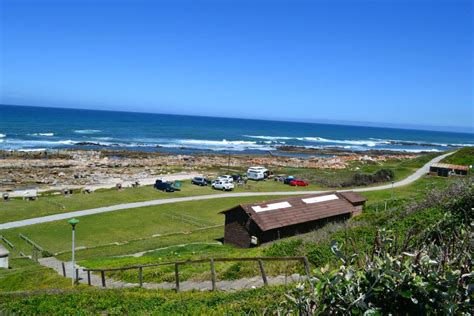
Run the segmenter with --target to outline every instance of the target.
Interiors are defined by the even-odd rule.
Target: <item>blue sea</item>
[[[356,126],[238,119],[156,114],[30,107],[0,105],[0,149],[7,150],[37,151],[48,149],[80,148],[85,149],[110,149],[133,150],[185,153],[204,152],[266,153],[285,154],[278,150],[278,146],[297,146],[320,149],[331,148],[361,151],[376,149],[410,152],[437,152],[464,146],[474,146],[474,134]]]

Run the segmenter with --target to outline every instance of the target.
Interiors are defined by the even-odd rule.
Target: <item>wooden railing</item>
[[[166,266],[174,265],[175,283],[175,290],[180,291],[180,286],[179,267],[185,265],[209,262],[210,266],[212,290],[217,290],[216,285],[216,279],[215,262],[249,262],[253,261],[257,262],[264,285],[267,286],[268,282],[263,263],[265,261],[301,261],[304,266],[306,275],[309,280],[310,276],[310,266],[307,257],[303,256],[294,256],[292,257],[258,257],[236,258],[216,258],[170,262],[166,262],[153,264],[137,265],[115,268],[105,268],[83,269],[87,274],[87,279],[88,285],[91,285],[91,273],[95,272],[100,273],[101,279],[102,287],[106,287],[106,272],[111,272],[131,270],[138,270],[139,287],[143,287],[143,269],[151,267]],[[76,280],[78,277],[78,272],[76,269]]]

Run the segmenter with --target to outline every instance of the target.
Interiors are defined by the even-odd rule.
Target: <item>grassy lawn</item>
[[[63,291],[59,293],[41,294],[27,296],[17,295],[0,294],[0,310],[7,311],[6,315],[111,315],[228,315],[252,315],[269,314],[274,314],[279,307],[281,302],[285,300],[284,293],[289,289],[283,286],[279,286],[228,293],[224,292],[201,292],[197,291],[176,293],[172,291],[133,289],[106,290],[92,289],[69,291]]]
[[[74,194],[68,197],[60,196],[48,195],[40,197],[37,201],[24,201],[20,199],[14,199],[8,202],[0,203],[0,222],[2,223],[34,217],[43,216],[59,213],[81,210],[118,204],[177,197],[209,194],[216,193],[216,191],[201,187],[185,183],[182,190],[172,193],[167,193],[153,189],[150,185],[137,188],[129,188],[119,191],[114,189],[104,190],[99,190],[91,194]]]
[[[131,241],[142,239],[156,239],[169,238],[168,234],[175,234],[181,242],[206,241],[199,238],[194,239],[195,236],[205,235],[209,232],[203,232],[195,234],[189,233],[206,227],[223,224],[224,216],[217,213],[241,203],[268,200],[272,197],[264,196],[258,197],[249,197],[216,199],[160,205],[81,217],[76,230],[76,247],[92,247],[114,243],[125,244]],[[57,221],[14,229],[5,230],[0,233],[5,236],[24,252],[29,253],[31,247],[22,242],[18,236],[19,232],[26,235],[44,248],[54,253],[58,252],[69,251],[71,230],[66,221]],[[220,239],[223,235],[223,228],[220,228],[220,236],[212,235]],[[19,246],[25,244],[24,249]],[[141,251],[146,249],[135,249]]]
[[[190,181],[184,181],[182,190],[174,193],[166,193],[155,190],[150,186],[135,188],[129,188],[119,191],[114,189],[104,190],[99,190],[90,195],[76,194],[68,197],[53,195],[46,195],[41,197],[36,201],[30,202],[17,199],[0,203],[0,223],[2,223],[36,217],[119,204],[177,197],[213,194],[220,193],[220,191],[213,190],[209,187],[201,187],[190,184]],[[366,162],[352,162],[349,168],[340,170],[325,169],[281,168],[274,171],[279,174],[293,175],[310,181],[310,187],[292,187],[272,180],[259,182],[249,181],[245,186],[237,186],[234,192],[261,192],[284,191],[301,191],[331,189],[321,184],[323,181],[338,182],[350,179],[357,172],[371,173],[384,168],[392,169],[395,173],[395,181],[406,177],[435,156],[437,154],[427,154],[414,159],[402,160],[392,159],[382,163]]]
[[[29,259],[10,259],[10,269],[0,269],[0,292],[17,291],[25,291],[40,290],[64,288],[71,288],[71,280],[59,276],[56,272],[51,269],[43,267]]]

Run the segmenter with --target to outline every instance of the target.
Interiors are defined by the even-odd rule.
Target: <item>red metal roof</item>
[[[297,197],[283,198],[262,203],[248,204],[242,204],[238,206],[244,210],[254,221],[258,225],[262,231],[288,226],[344,214],[348,214],[356,211],[355,207],[351,204],[346,196],[340,193],[333,192],[327,193]],[[225,213],[236,209],[235,208],[222,212]]]

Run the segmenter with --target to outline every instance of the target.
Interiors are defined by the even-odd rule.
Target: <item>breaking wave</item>
[[[6,137],[6,134],[4,134],[0,133],[0,138],[2,138]]]
[[[84,129],[82,130],[74,130],[74,133],[83,134],[94,134],[102,132],[100,131],[102,130],[92,129]]]
[[[11,139],[5,139],[2,143],[1,149],[11,150],[30,149],[39,149],[39,147],[44,148],[42,147],[52,148],[72,145],[76,142],[72,140],[46,141],[47,140],[33,140]]]
[[[37,133],[29,134],[27,135],[34,136],[43,136],[50,137],[56,135],[53,133],[49,133],[50,132],[46,133]]]
[[[346,139],[342,140],[319,137],[300,137],[278,136],[243,135],[244,137],[256,139],[273,141],[290,140],[302,142],[303,144],[293,144],[296,145],[303,145],[306,143],[314,143],[327,144],[324,147],[318,146],[318,148],[323,148],[328,146],[333,147],[339,147],[347,149],[354,148],[353,146],[372,147],[384,146],[388,145],[401,146],[435,147],[460,147],[473,146],[474,144],[462,143],[442,143],[419,141],[410,141],[400,140],[382,139],[370,138],[366,140],[356,140]],[[428,149],[425,150],[413,149],[412,152],[429,151]],[[384,148],[379,149],[388,150],[400,150],[402,149]],[[310,146],[303,146],[307,148],[315,148]],[[405,151],[409,151],[407,148]]]

